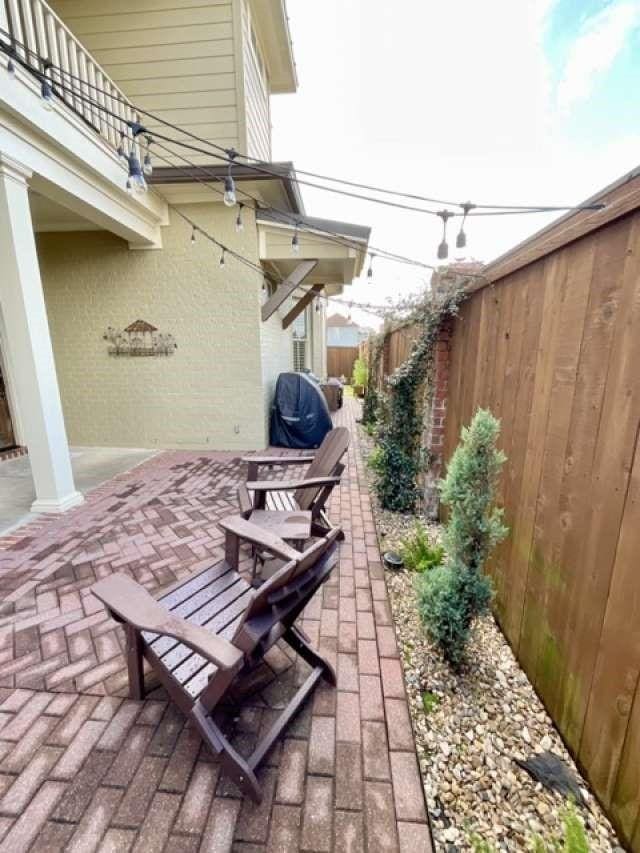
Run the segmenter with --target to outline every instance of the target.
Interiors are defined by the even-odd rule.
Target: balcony
[[[15,69],[16,84],[11,84],[3,68],[0,84],[0,154],[22,163],[31,173],[30,190],[75,213],[81,219],[119,235],[134,247],[160,246],[160,226],[167,222],[166,204],[157,196],[149,194],[132,198],[125,191],[127,178],[126,163],[116,154],[122,135],[128,138],[127,147],[136,148],[128,123],[138,119],[124,94],[50,6],[42,0],[0,0],[0,39],[3,49],[0,55],[0,65],[6,67],[11,56]],[[51,111],[44,110],[41,89],[43,78],[48,81],[54,94]]]

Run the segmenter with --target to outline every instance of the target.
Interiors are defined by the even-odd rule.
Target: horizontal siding
[[[251,28],[248,8],[246,2],[243,5],[243,16],[242,20],[244,77],[247,139],[247,152],[249,156],[270,160],[271,156],[270,134],[270,120],[268,83],[264,78],[258,64],[251,38]]]
[[[215,144],[240,147],[239,131],[240,119],[236,91],[236,58],[234,52],[232,1],[224,0],[143,0],[134,4],[120,0],[106,4],[93,0],[52,0],[53,8],[123,91],[141,107],[152,111],[162,118]],[[182,153],[200,164],[214,157],[189,155]],[[156,121],[144,120],[145,125],[152,131],[161,127]],[[171,132],[174,138],[186,138],[186,133]],[[175,164],[185,162],[176,155]]]

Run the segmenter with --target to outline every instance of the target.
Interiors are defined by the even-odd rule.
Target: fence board
[[[458,441],[460,430],[478,406],[491,408],[502,420],[501,445],[508,456],[500,492],[511,534],[497,549],[489,567],[496,587],[496,614],[506,635],[576,758],[631,849],[640,851],[640,461],[640,210],[618,218],[473,293],[456,320],[451,352],[444,456],[449,458]]]
[[[359,355],[359,347],[327,347],[327,370],[328,376],[338,378],[344,375],[350,383],[351,382],[354,364]]]

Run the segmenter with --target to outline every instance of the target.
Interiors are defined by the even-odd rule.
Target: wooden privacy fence
[[[327,372],[329,377],[339,377],[344,375],[350,383],[353,372],[353,368],[355,361],[358,357],[359,351],[359,347],[327,347]]]
[[[387,334],[385,338],[383,354],[380,360],[376,386],[379,391],[383,390],[385,378],[389,376],[406,360],[410,353],[412,345],[420,333],[420,327],[416,325],[407,325],[395,329]],[[370,343],[366,341],[360,344],[360,355],[366,359],[370,357]]]
[[[480,406],[491,409],[502,421],[501,444],[507,455],[500,496],[511,533],[489,566],[496,585],[496,615],[512,647],[610,817],[632,850],[640,851],[640,450],[640,180],[615,189],[597,227],[562,226],[512,259],[495,264],[492,284],[474,293],[462,306],[451,343],[444,455],[449,458],[459,439],[460,429]],[[635,204],[625,194],[635,192]]]

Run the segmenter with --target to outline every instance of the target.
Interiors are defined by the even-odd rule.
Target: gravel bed
[[[472,838],[478,835],[499,850],[520,851],[530,849],[531,838],[537,834],[549,841],[561,831],[561,815],[567,801],[534,781],[513,759],[527,759],[537,752],[550,751],[561,757],[577,777],[586,806],[578,811],[586,827],[591,851],[623,851],[610,824],[574,764],[552,722],[491,615],[478,620],[471,638],[468,657],[471,664],[458,673],[453,673],[428,638],[417,614],[415,573],[386,571],[385,575],[402,656],[418,754],[436,849],[451,853],[473,849]],[[382,552],[394,548],[415,524],[416,517],[391,513],[374,506],[374,513]],[[366,457],[372,439],[361,429],[361,446]],[[440,538],[439,526],[427,524],[434,539]]]

